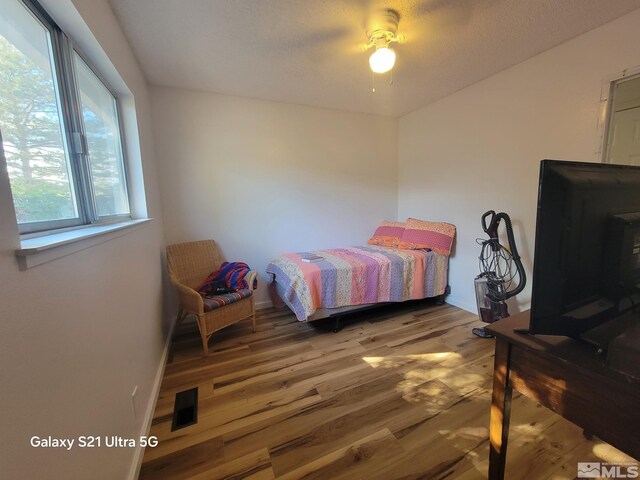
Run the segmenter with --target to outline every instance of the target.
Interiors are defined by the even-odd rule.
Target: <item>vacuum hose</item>
[[[509,215],[503,212],[499,212],[495,217],[498,224],[500,220],[504,220],[506,229],[507,236],[513,260],[515,263],[519,278],[519,282],[515,289],[505,292],[505,300],[517,295],[525,288],[526,282],[526,275],[517,247],[514,236],[512,224]]]

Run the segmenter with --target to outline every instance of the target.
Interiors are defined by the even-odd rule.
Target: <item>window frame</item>
[[[29,10],[48,32],[51,46],[51,59],[54,72],[54,92],[57,98],[64,146],[66,147],[69,160],[69,176],[70,186],[74,196],[77,214],[75,218],[23,223],[17,223],[22,238],[28,238],[90,226],[107,225],[131,219],[131,194],[128,171],[128,161],[126,152],[121,103],[118,95],[80,48],[58,25],[36,0],[16,0]],[[129,213],[104,216],[98,214],[91,175],[89,155],[87,145],[85,128],[80,97],[80,89],[77,81],[74,58],[74,53],[82,60],[114,99],[115,113],[118,130],[122,173]]]
[[[78,131],[81,137],[82,147],[86,152],[76,154],[83,159],[77,161],[82,170],[82,182],[86,184],[87,192],[83,198],[86,202],[84,206],[88,212],[88,224],[107,224],[119,222],[131,218],[130,187],[127,169],[128,163],[126,153],[124,131],[122,123],[122,116],[121,105],[117,94],[106,80],[88,59],[79,46],[66,37],[69,44],[68,56],[74,79],[73,85],[75,90],[69,94],[74,97],[71,103],[75,117],[74,121],[78,122]],[[122,171],[129,213],[100,216],[96,205],[90,168],[90,156],[87,148],[86,133],[82,112],[79,87],[75,81],[75,63],[73,59],[75,53],[79,57],[102,84],[114,99],[116,120],[118,128],[119,148],[122,161]]]

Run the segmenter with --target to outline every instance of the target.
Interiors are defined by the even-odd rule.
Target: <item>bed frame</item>
[[[309,316],[306,321],[313,321],[325,319],[334,319],[333,333],[338,333],[342,328],[342,317],[349,314],[365,311],[377,308],[385,305],[405,303],[407,301],[415,301],[413,300],[407,300],[404,302],[383,302],[351,306],[331,308],[318,308],[313,315]],[[436,298],[437,305],[442,305],[445,301],[446,295],[450,294],[450,286],[447,285],[443,294],[430,298]],[[276,292],[282,301],[291,309],[291,307],[286,300],[283,299],[283,292],[274,275],[273,281],[275,285]]]

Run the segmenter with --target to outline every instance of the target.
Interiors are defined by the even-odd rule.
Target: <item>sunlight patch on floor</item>
[[[530,435],[537,436],[542,433],[542,425],[538,424],[533,425],[529,423],[522,423],[524,424],[514,425],[511,426],[512,431],[516,432],[523,435]]]
[[[605,462],[614,463],[628,463],[626,462],[636,463],[636,461],[631,457],[625,454],[612,446],[605,443],[598,443],[592,447],[592,451],[596,457]]]
[[[441,363],[443,360],[458,359],[462,358],[460,354],[453,352],[432,352],[434,353],[414,354],[380,357],[376,356],[366,357],[361,357],[364,361],[374,368],[382,367],[383,368],[393,368],[414,362],[421,364]]]
[[[430,406],[429,411],[438,412],[442,410],[442,408],[451,403],[451,399],[453,392],[445,385],[440,382],[432,381],[425,382],[421,379],[415,377],[406,379],[401,382],[397,385],[395,390],[401,394],[403,399],[411,403],[424,403]]]
[[[485,376],[480,374],[459,374],[447,380],[450,387],[455,388],[463,388],[473,386],[481,386],[485,380]]]
[[[460,438],[470,440],[483,440],[489,436],[489,432],[488,428],[484,427],[464,427],[452,431],[450,430],[439,430],[439,433],[449,440],[452,440],[456,438]]]

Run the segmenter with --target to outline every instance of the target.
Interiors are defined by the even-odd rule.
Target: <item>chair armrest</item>
[[[202,298],[198,292],[191,288],[187,286],[177,282],[172,282],[178,291],[180,299],[180,305],[184,310],[198,314],[204,314],[204,306]]]
[[[254,289],[253,287],[254,281],[257,277],[257,272],[252,270],[246,274],[244,278],[248,285],[248,288],[253,291]]]

